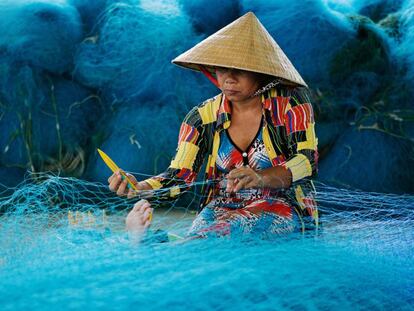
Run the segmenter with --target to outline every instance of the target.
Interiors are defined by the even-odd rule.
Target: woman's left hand
[[[264,187],[264,181],[262,176],[260,172],[256,172],[252,168],[245,166],[247,167],[241,167],[231,170],[227,176],[228,177],[226,192],[236,192],[242,189],[256,188],[260,188]]]

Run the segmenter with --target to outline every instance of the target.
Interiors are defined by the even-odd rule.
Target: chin
[[[234,96],[232,97],[228,97],[228,99],[232,102],[245,102],[249,100],[249,97],[242,97],[238,96]]]
[[[224,93],[227,99],[232,100],[240,101],[245,99],[246,97],[242,95],[238,94],[228,94]]]

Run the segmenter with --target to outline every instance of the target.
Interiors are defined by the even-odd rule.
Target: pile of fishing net
[[[165,169],[174,153],[180,122],[192,107],[217,94],[218,90],[200,74],[178,68],[170,63],[173,58],[247,11],[253,11],[287,54],[312,89],[321,164],[320,181],[345,187],[384,192],[412,192],[413,173],[405,168],[412,165],[414,128],[411,101],[414,91],[412,75],[413,53],[411,36],[413,4],[412,0],[335,1],[230,1],[223,3],[200,0],[193,1],[71,0],[48,1],[21,0],[1,2],[0,7],[0,127],[0,181],[13,187],[22,181],[27,170],[34,172],[52,171],[63,175],[104,182],[106,178],[95,148],[100,148],[117,157],[124,169],[155,175]],[[378,141],[385,165],[367,165],[366,159],[377,158],[377,148],[358,148],[365,141]],[[204,10],[207,4],[220,7],[216,10]],[[382,176],[392,176],[387,180],[376,177],[377,171]],[[347,174],[351,162],[353,174]]]
[[[57,308],[86,308],[96,309],[109,306],[125,309],[135,305],[146,309],[219,308],[304,309],[393,308],[408,309],[413,302],[413,267],[414,249],[412,242],[414,236],[413,197],[351,191],[317,184],[317,195],[321,217],[321,228],[317,231],[270,237],[264,239],[249,235],[194,240],[184,243],[151,243],[137,244],[130,240],[124,228],[124,220],[134,201],[113,196],[105,185],[51,175],[37,175],[31,177],[7,196],[3,190],[0,205],[0,272],[2,276],[2,286],[0,290],[0,302],[5,310]],[[184,236],[196,214],[188,206],[175,204],[166,205],[154,200],[155,213],[152,231],[158,228]],[[199,199],[195,193],[191,193],[195,200]]]
[[[373,0],[261,1],[167,1],[5,0],[0,3],[0,180],[0,189],[0,304],[4,310],[27,309],[101,309],[111,305],[119,308],[168,309],[349,309],[357,307],[364,309],[409,309],[413,302],[413,195],[413,170],[414,116],[411,99],[414,94],[413,75],[413,1]],[[317,182],[317,197],[322,226],[316,231],[263,238],[247,235],[195,240],[185,243],[133,243],[125,229],[125,217],[136,201],[114,196],[105,184],[110,172],[97,156],[96,148],[104,149],[124,170],[134,170],[139,180],[165,170],[174,152],[180,123],[191,107],[219,93],[201,74],[173,67],[170,60],[250,9],[255,13],[289,57],[312,88],[320,155],[320,180],[336,187]],[[151,232],[161,229],[173,235],[185,236],[196,214],[203,182],[199,182],[176,203],[151,200],[155,212]],[[208,4],[218,10],[202,9]],[[34,173],[47,171],[59,174]]]
[[[135,169],[154,174],[154,166],[159,167],[158,172],[167,166],[166,154],[170,159],[173,153],[181,120],[187,111],[196,104],[216,94],[215,87],[195,73],[181,70],[170,64],[171,59],[201,39],[193,31],[187,15],[180,13],[178,4],[160,7],[148,1],[49,1],[20,0],[16,1],[3,1],[0,5],[0,30],[3,34],[0,41],[0,128],[3,134],[0,140],[0,150],[1,182],[13,186],[22,181],[27,169],[33,172],[52,171],[71,176],[102,180],[97,168],[95,154],[97,146],[109,145],[123,155],[134,154],[133,159],[140,159],[144,153],[147,159],[155,159],[150,163],[141,161]],[[154,130],[156,122],[167,125]],[[145,136],[144,145],[138,141]],[[187,90],[199,90],[190,94]],[[116,135],[120,140],[115,143]]]

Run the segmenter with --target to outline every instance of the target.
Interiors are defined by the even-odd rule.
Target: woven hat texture
[[[205,66],[214,66],[238,69],[260,73],[280,78],[289,84],[308,86],[288,58],[276,42],[252,12],[247,13],[202,41],[192,48],[175,58],[172,62],[177,65],[195,70],[200,71],[200,65]]]

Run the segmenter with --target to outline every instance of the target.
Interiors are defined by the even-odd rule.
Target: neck
[[[262,109],[261,104],[261,97],[259,96],[254,96],[256,97],[249,98],[245,100],[241,101],[231,101],[232,104],[232,108],[234,112],[245,112],[253,110],[260,110]]]

